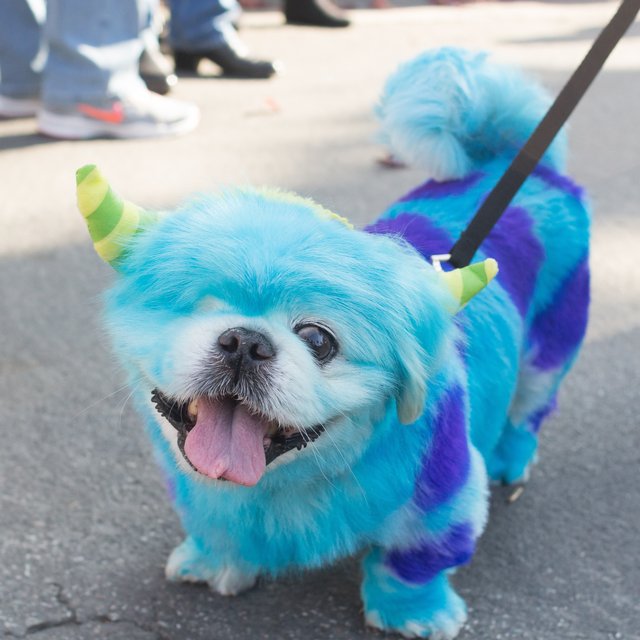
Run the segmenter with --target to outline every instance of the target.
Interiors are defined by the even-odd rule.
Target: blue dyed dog
[[[448,251],[546,109],[547,100],[540,89],[514,71],[490,63],[485,56],[454,50],[432,51],[401,67],[388,83],[378,109],[385,140],[399,158],[422,166],[434,178],[399,200],[363,233],[310,201],[274,191],[232,190],[188,202],[172,214],[153,219],[126,203],[123,210],[142,221],[134,234],[130,223],[91,224],[103,207],[98,196],[82,197],[97,248],[120,274],[107,296],[107,323],[116,351],[126,367],[187,537],[167,561],[167,576],[173,580],[204,581],[221,594],[235,594],[253,585],[258,576],[323,566],[359,552],[364,553],[362,594],[367,624],[413,637],[454,638],[465,619],[465,604],[449,584],[448,573],[470,560],[487,516],[488,478],[508,483],[524,480],[534,457],[540,424],[554,406],[558,386],[575,358],[585,331],[588,301],[588,215],[581,190],[563,175],[561,142],[544,159],[483,245],[482,254],[498,259],[500,271],[495,282],[454,317],[450,295],[428,258]]]

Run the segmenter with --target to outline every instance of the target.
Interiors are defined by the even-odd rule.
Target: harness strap
[[[559,94],[546,114],[499,181],[484,201],[471,221],[451,250],[448,260],[454,267],[460,268],[468,265],[479,247],[504,212],[519,189],[532,172],[551,143],[601,69],[610,54],[633,22],[640,9],[640,0],[623,0],[618,10],[609,23],[602,31],[581,63]]]

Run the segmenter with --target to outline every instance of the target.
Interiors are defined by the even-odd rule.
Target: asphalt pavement
[[[272,81],[223,80],[214,77],[181,79],[174,95],[200,104],[203,122],[193,135],[167,140],[58,142],[35,135],[33,119],[0,123],[0,635],[48,640],[242,640],[246,638],[306,640],[383,638],[363,628],[356,562],[275,582],[265,582],[240,598],[224,599],[196,586],[166,584],[162,575],[166,556],[182,536],[137,417],[100,325],[100,293],[112,279],[110,269],[96,258],[74,202],[74,170],[85,163],[97,163],[125,197],[149,207],[169,208],[191,193],[233,183],[275,185],[310,196],[360,225],[376,217],[391,201],[425,179],[417,170],[385,169],[377,165],[372,109],[385,77],[401,61],[428,47],[450,44],[489,49],[500,59],[523,65],[556,92],[615,9],[613,2],[492,2],[458,6],[420,6],[353,12],[353,28],[338,31],[284,26],[277,11],[246,14],[240,34],[256,53],[283,59],[287,73]],[[470,620],[460,640],[604,640],[640,638],[640,135],[640,25],[636,23],[571,119],[571,174],[588,189],[593,203],[593,310],[586,345],[560,396],[560,409],[544,428],[540,459],[523,494],[512,503],[508,487],[494,490],[490,522],[472,564],[457,574],[454,581],[470,607]]]

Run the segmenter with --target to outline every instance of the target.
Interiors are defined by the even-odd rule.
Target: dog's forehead
[[[385,285],[383,274],[379,273],[376,242],[366,234],[353,230],[318,206],[299,198],[275,196],[259,192],[240,192],[217,198],[203,198],[188,204],[141,238],[132,248],[125,275],[131,286],[144,288],[147,295],[164,298],[167,304],[196,304],[207,296],[234,302],[240,307],[258,312],[272,305],[324,307],[332,302],[347,306],[362,297],[375,297]]]
[[[418,253],[389,237],[354,230],[329,217],[318,216],[303,203],[281,203],[253,193],[253,197],[235,196],[222,202],[209,199],[192,202],[151,229],[143,231],[128,248],[127,259],[120,267],[118,280],[106,298],[112,330],[128,336],[144,328],[145,335],[158,333],[147,329],[151,321],[169,341],[174,327],[184,327],[201,317],[213,322],[215,314],[244,319],[277,319],[278,327],[291,329],[301,322],[321,322],[334,332],[345,355],[360,362],[395,362],[396,353],[414,343],[413,336],[419,326],[435,327],[431,341],[435,344],[445,323],[441,288],[435,273]],[[164,345],[154,338],[152,350]]]

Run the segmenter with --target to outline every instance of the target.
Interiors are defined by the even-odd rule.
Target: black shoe
[[[205,51],[197,52],[190,52],[179,50],[174,50],[175,67],[177,71],[196,72],[201,59],[205,58],[213,62],[221,68],[226,77],[265,79],[269,78],[278,72],[278,64],[273,62],[253,59],[241,55],[232,47],[226,43],[221,46]]]
[[[170,64],[160,51],[159,48],[148,48],[144,49],[139,62],[139,72],[141,77],[149,90],[162,95],[166,95],[177,82],[177,78],[172,69]]]
[[[329,0],[285,0],[284,7],[285,18],[288,24],[328,27],[346,27],[350,25],[350,21],[345,17],[343,12]]]

